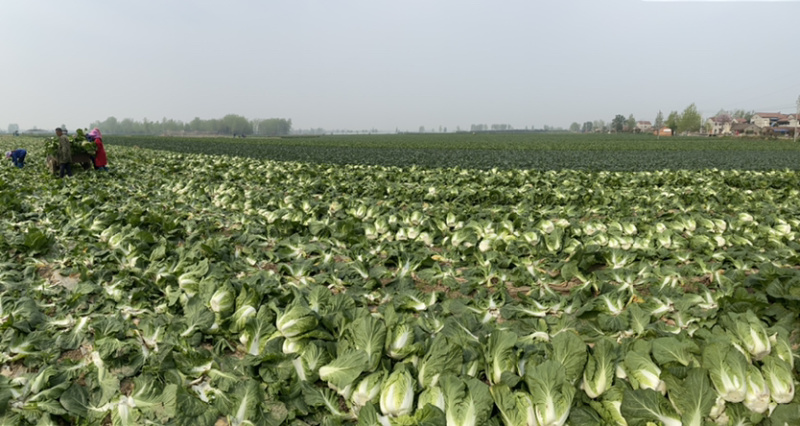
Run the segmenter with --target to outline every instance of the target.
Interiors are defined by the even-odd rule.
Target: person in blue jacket
[[[14,165],[19,168],[23,168],[25,159],[27,154],[26,150],[22,149],[18,149],[12,151],[6,152],[6,158],[11,159]]]

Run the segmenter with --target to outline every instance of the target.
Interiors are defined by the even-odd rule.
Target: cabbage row
[[[793,424],[800,415],[800,397],[796,396],[800,301],[798,177],[796,171],[690,171],[612,172],[436,169],[320,165],[108,147],[113,173],[80,172],[64,181],[48,175],[42,164],[43,148],[32,145],[25,169],[0,167],[0,419],[2,424],[357,425],[616,425]]]
[[[505,133],[485,134],[424,134],[329,136],[303,136],[283,138],[218,138],[131,136],[113,136],[113,144],[185,153],[199,153],[284,161],[295,161],[347,165],[358,164],[403,167],[417,166],[434,167],[458,167],[472,169],[607,170],[622,171],[638,171],[672,169],[698,170],[714,168],[726,170],[767,170],[800,168],[800,147],[787,139],[769,141],[738,138],[685,137],[656,139],[651,135],[608,135]]]

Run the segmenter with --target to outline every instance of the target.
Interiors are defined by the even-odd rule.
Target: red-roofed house
[[[777,113],[755,113],[751,118],[751,123],[757,126],[762,128],[767,127],[771,127],[777,124],[777,122],[786,118],[787,117],[785,114]]]
[[[673,136],[671,129],[667,127],[662,127],[661,129],[657,130],[654,131],[653,134],[659,136]]]
[[[775,124],[776,127],[788,127],[792,128],[796,126],[798,124],[796,116],[796,114],[790,114],[786,115],[782,118],[778,120]]]

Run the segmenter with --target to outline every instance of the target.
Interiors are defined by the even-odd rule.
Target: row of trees
[[[163,118],[161,121],[149,121],[146,117],[141,121],[126,118],[121,121],[112,116],[103,121],[94,121],[89,127],[99,127],[104,133],[125,135],[146,134],[154,135],[167,134],[188,134],[225,135],[243,135],[282,136],[290,134],[292,125],[291,119],[274,118],[249,120],[241,115],[230,114],[220,119],[212,119],[204,120],[197,117],[187,123],[177,120]]]
[[[492,124],[491,126],[484,124],[472,124],[470,130],[470,131],[474,132],[481,131],[505,131],[514,130],[513,126],[509,124]]]
[[[653,124],[653,129],[660,129],[663,127],[671,128],[672,134],[695,132],[699,132],[702,128],[702,116],[698,111],[696,105],[693,103],[683,110],[683,112],[671,111],[665,121],[663,113],[659,111]],[[623,115],[617,114],[611,121],[608,127],[603,120],[589,121],[583,123],[582,125],[577,122],[573,122],[570,127],[570,131],[584,133],[613,131],[619,133],[627,132],[634,133],[638,131],[637,122],[632,113],[627,118]],[[742,110],[737,110],[731,113],[721,111],[733,117],[739,117],[748,119],[755,113]]]
[[[676,111],[671,111],[664,122],[663,114],[660,110],[656,118],[655,125],[656,129],[660,129],[665,126],[670,128],[672,136],[679,133],[698,132],[702,129],[702,118],[694,103],[691,103],[681,114]]]

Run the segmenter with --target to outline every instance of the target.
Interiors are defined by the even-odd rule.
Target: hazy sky
[[[682,110],[694,101],[705,117],[722,108],[793,112],[800,90],[800,1],[734,1],[544,0],[390,0],[229,0],[225,1],[113,0],[0,0],[0,130],[15,122],[22,128],[83,127],[108,117],[159,120],[164,117],[182,120],[218,118],[233,112],[249,118],[292,118],[294,128],[413,130],[446,127],[450,131],[476,124],[508,123],[515,127],[569,126],[572,121],[611,120],[616,113],[653,121],[658,111]]]

